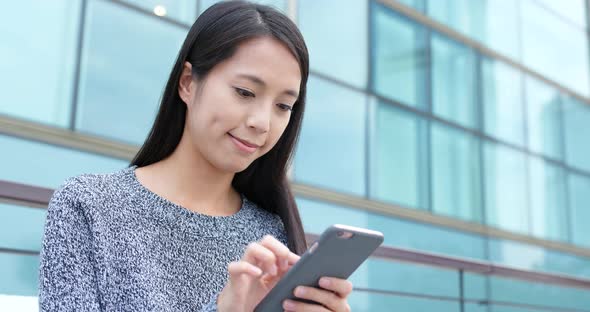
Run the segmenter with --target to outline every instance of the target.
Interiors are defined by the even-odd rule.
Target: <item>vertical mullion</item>
[[[79,88],[80,84],[81,66],[81,61],[83,45],[85,27],[86,13],[87,4],[88,0],[82,0],[81,4],[79,24],[78,31],[78,42],[76,54],[75,59],[75,71],[73,87],[71,103],[71,110],[70,115],[69,128],[71,131],[75,131],[76,127],[77,110],[79,105],[78,100]]]

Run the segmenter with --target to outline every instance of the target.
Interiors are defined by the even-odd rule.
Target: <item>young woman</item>
[[[204,12],[191,27],[168,80],[154,125],[146,141],[128,168],[109,174],[87,174],[68,179],[54,194],[49,205],[41,255],[39,303],[41,311],[251,311],[298,259],[306,247],[302,224],[285,174],[296,143],[303,115],[308,74],[308,54],[303,38],[295,25],[284,15],[270,7],[239,1],[217,3]],[[350,311],[347,299],[352,290],[351,282],[326,276],[320,280],[320,288],[298,287],[294,295],[320,303],[285,302],[284,309],[288,311]]]

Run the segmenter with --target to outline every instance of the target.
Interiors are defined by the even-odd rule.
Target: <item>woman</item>
[[[287,17],[270,7],[239,1],[218,3],[205,11],[192,26],[182,47],[167,83],[156,120],[146,141],[128,168],[109,174],[88,174],[68,179],[54,194],[49,205],[41,256],[39,302],[42,311],[251,311],[298,259],[306,247],[302,224],[285,174],[298,136],[304,110],[308,65],[307,49],[299,30]],[[320,288],[297,287],[295,296],[319,303],[285,302],[286,311],[350,311],[347,298],[352,289],[351,283],[341,279],[327,277],[320,280]]]

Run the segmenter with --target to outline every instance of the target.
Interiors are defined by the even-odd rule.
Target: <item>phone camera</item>
[[[349,232],[343,231],[339,231],[338,230],[337,235],[339,238],[348,239],[352,237],[353,235],[354,234]]]

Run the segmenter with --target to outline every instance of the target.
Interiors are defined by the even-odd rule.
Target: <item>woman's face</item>
[[[213,166],[222,171],[235,173],[245,170],[252,162],[272,149],[285,130],[291,115],[291,110],[298,97],[301,77],[298,61],[280,41],[270,37],[258,37],[241,43],[232,57],[218,64],[212,69],[204,80],[194,80],[191,76],[191,64],[186,62],[179,82],[179,95],[187,106],[187,112],[184,135],[188,137],[191,147]]]

